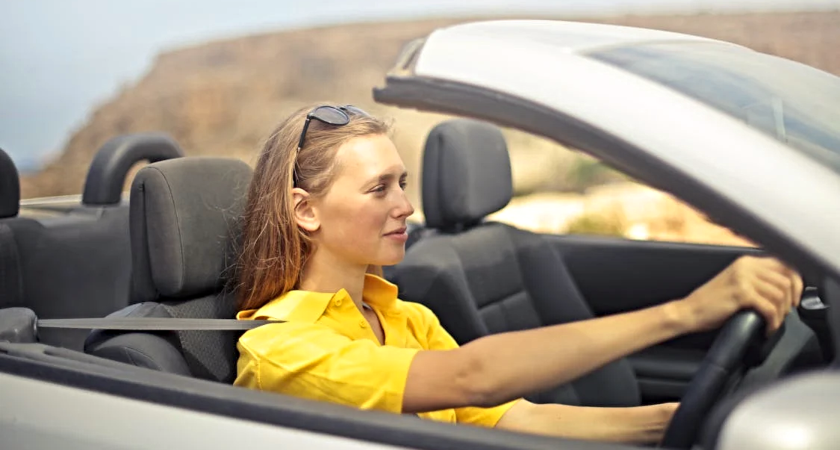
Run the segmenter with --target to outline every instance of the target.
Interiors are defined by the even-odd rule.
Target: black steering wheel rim
[[[761,342],[764,337],[765,321],[759,314],[753,311],[741,311],[729,319],[721,330],[691,381],[666,431],[660,447],[689,450],[695,442],[709,412],[719,399],[727,386],[731,385],[733,378],[742,375],[747,365],[746,358],[748,350]]]

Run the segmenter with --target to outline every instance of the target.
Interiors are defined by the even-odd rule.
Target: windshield
[[[736,46],[716,43],[659,43],[606,49],[589,53],[591,57],[667,86],[730,115],[792,147],[799,150],[840,172],[840,78],[805,65]]]

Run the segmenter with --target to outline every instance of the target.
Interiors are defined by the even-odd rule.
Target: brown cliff
[[[59,157],[39,173],[23,178],[23,198],[81,192],[85,174],[95,152],[105,141],[119,134],[144,131],[163,131],[171,134],[182,146],[188,155],[227,155],[253,162],[255,153],[274,124],[291,111],[312,101],[327,100],[356,104],[372,112],[393,117],[396,121],[396,139],[410,172],[417,174],[421,147],[426,133],[442,117],[375,105],[371,98],[371,87],[380,84],[403,44],[436,28],[457,22],[451,19],[430,21],[354,24],[249,36],[170,51],[160,55],[147,73],[135,84],[128,86],[93,111],[86,124],[71,136]],[[630,16],[590,21],[637,26],[695,34],[734,42],[765,52],[790,58],[840,75],[840,12],[733,15],[657,16]],[[419,177],[415,176],[409,192],[416,202],[416,184]],[[527,172],[528,168],[517,167],[517,157],[513,154],[515,171]]]

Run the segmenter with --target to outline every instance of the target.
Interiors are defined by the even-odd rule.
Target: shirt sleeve
[[[488,408],[470,407],[455,408],[457,422],[488,427],[494,427],[505,413],[515,404],[520,400],[518,399],[497,406]],[[458,347],[457,343],[452,337],[440,324],[439,319],[435,316],[433,312],[423,305],[418,305],[425,319],[427,333],[427,342],[429,350],[450,350]]]
[[[410,365],[418,349],[412,349],[378,345],[368,340],[352,340],[322,325],[286,322],[282,324],[268,325],[249,331],[240,338],[238,345],[240,352],[237,378],[234,384],[306,398],[343,404],[364,409],[372,409],[401,413],[406,381]]]

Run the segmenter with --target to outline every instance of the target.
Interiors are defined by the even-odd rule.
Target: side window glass
[[[539,233],[601,235],[632,239],[726,245],[755,246],[751,242],[727,229],[708,220],[705,215],[667,193],[651,188],[611,169],[585,154],[565,148],[549,140],[515,130],[505,129],[504,133],[509,147],[513,174],[514,198],[507,207],[488,218]]]

